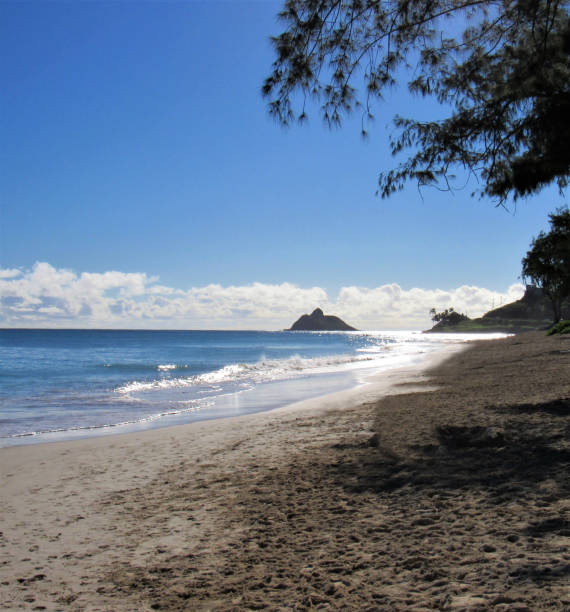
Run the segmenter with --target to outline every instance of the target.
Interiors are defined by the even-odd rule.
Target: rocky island
[[[358,331],[343,321],[338,317],[331,315],[324,315],[323,311],[319,308],[317,308],[310,315],[304,314],[294,323],[288,331]]]

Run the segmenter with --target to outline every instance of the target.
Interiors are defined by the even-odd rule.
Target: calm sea
[[[457,337],[425,335],[415,332],[342,332],[180,331],[44,330],[0,330],[0,446],[84,437],[100,434],[125,432],[268,410],[300,400],[359,385],[370,373],[416,362],[445,342],[461,340]]]

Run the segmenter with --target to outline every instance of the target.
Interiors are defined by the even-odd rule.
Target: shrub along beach
[[[431,609],[560,610],[570,607],[570,511],[568,470],[570,462],[570,336],[531,332],[501,340],[473,342],[465,351],[453,344],[426,364],[381,374],[376,384],[271,412],[119,436],[1,449],[2,520],[0,605],[2,609],[87,610],[215,610],[282,609],[423,610]]]

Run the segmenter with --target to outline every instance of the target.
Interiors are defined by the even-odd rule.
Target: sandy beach
[[[377,380],[359,389],[265,413],[127,435],[0,449],[0,609],[9,610],[145,611],[150,610],[570,610],[570,338],[534,332],[502,340],[473,342],[466,348],[452,345],[423,365],[381,374]]]

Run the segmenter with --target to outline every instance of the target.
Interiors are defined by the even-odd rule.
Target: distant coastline
[[[430,329],[424,331],[424,333],[513,333],[546,330],[553,325],[552,308],[549,299],[539,288],[528,285],[522,298],[490,311],[480,317],[473,319],[459,313],[451,312],[449,316],[437,323]],[[570,318],[570,303],[568,299],[563,306],[563,318]]]

